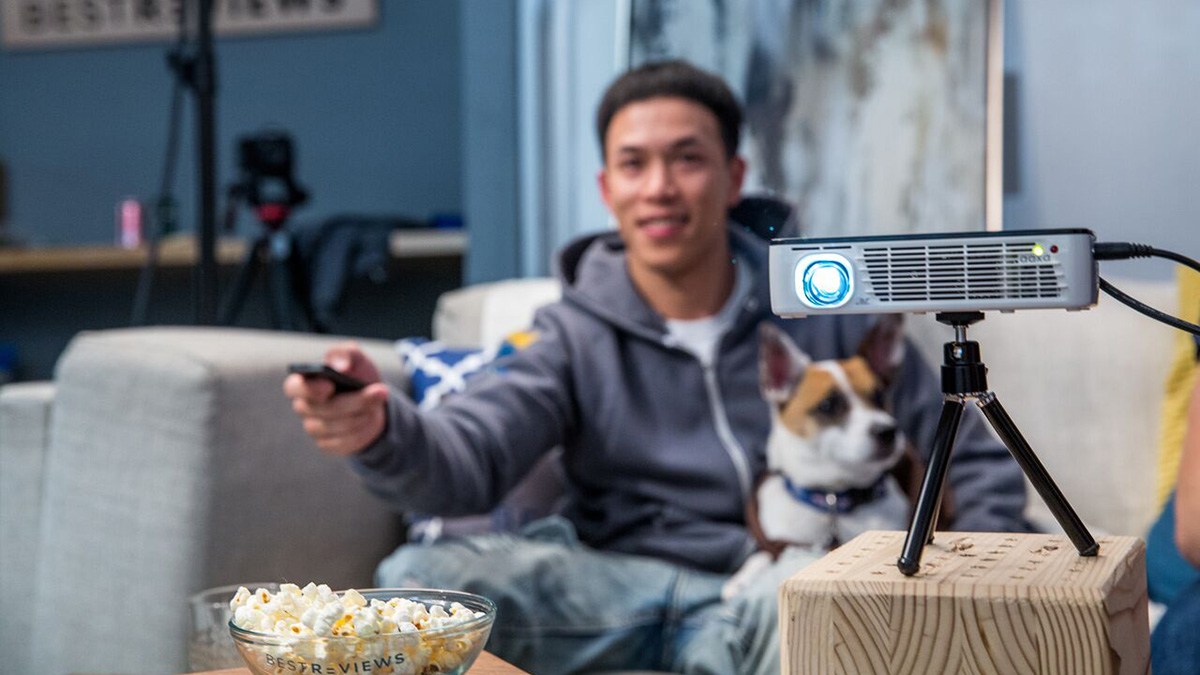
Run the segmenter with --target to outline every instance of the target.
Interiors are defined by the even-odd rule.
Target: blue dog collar
[[[782,479],[789,494],[797,500],[824,512],[836,514],[846,514],[863,505],[883,497],[886,491],[885,482],[888,474],[885,474],[871,486],[834,492],[810,489],[795,485],[788,477],[781,474]]]

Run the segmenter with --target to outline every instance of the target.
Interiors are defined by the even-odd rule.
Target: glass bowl
[[[480,615],[472,619],[444,627],[358,637],[295,637],[247,630],[230,621],[229,629],[237,648],[250,671],[256,675],[273,675],[279,673],[302,673],[314,675],[361,673],[384,675],[462,675],[474,663],[488,639],[496,614],[496,605],[486,597],[462,592],[425,589],[368,589],[358,591],[367,601],[399,598],[422,604],[428,609],[438,605],[449,611],[455,602]]]
[[[278,593],[280,584],[272,582],[229,585],[211,588],[198,592],[189,597],[191,624],[188,649],[188,664],[191,671],[206,671],[242,667],[243,660],[230,635],[229,623],[232,618],[230,600],[241,586],[251,589],[265,589],[272,593]]]

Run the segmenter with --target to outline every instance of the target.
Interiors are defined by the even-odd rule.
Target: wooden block
[[[923,553],[921,569],[913,578],[902,575],[895,566],[906,533],[874,531],[856,537],[784,582],[780,591],[780,632],[783,674],[862,674],[1063,674],[1116,675],[1149,673],[1149,634],[1144,542],[1135,537],[1101,537],[1098,557],[1079,557],[1069,539],[1060,535],[940,532]]]

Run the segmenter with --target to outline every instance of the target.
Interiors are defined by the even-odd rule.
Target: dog
[[[885,315],[873,325],[852,358],[813,362],[782,330],[769,321],[761,324],[759,366],[761,392],[771,411],[772,423],[766,446],[766,470],[747,505],[746,523],[759,546],[722,590],[726,600],[743,590],[768,566],[787,552],[803,549],[812,560],[866,530],[906,530],[924,470],[885,405],[905,352],[901,315]],[[949,510],[945,505],[939,519],[948,522]]]

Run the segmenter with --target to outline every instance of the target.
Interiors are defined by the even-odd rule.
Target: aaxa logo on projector
[[[1017,262],[1026,264],[1031,263],[1047,263],[1052,261],[1052,256],[1048,253],[1040,256],[1032,254],[1022,254],[1017,256]]]

